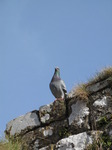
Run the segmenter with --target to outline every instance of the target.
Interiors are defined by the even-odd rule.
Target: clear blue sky
[[[54,101],[54,98],[49,89],[49,83],[54,72],[54,67],[59,65],[61,72],[61,76],[65,83],[67,87],[68,93],[72,88],[74,86],[81,82],[86,82],[88,78],[94,75],[96,71],[98,71],[104,67],[112,65],[112,0],[96,0],[92,1],[88,0],[35,0],[0,0],[0,131],[1,135],[5,129],[7,122],[21,115],[38,108],[42,105],[48,104]]]

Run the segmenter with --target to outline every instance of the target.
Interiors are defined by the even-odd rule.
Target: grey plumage
[[[55,68],[55,71],[51,81],[49,85],[50,87],[50,89],[55,98],[59,99],[60,98],[64,99],[65,97],[66,99],[67,92],[65,84],[63,80],[61,80],[60,75],[60,70],[57,66],[57,68]]]

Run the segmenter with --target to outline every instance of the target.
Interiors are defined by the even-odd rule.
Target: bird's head
[[[55,69],[56,73],[58,71],[60,71],[59,67],[56,67]]]
[[[56,67],[55,69],[55,73],[59,78],[60,76],[60,71],[59,67]]]

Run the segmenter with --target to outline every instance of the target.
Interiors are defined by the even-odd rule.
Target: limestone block
[[[57,100],[52,103],[51,104],[40,107],[39,112],[40,119],[43,124],[49,123],[54,121],[64,119],[66,114],[66,108],[65,101],[61,100]]]
[[[93,98],[93,101],[91,107],[91,122],[93,126],[93,129],[100,129],[98,128],[102,129],[105,128],[106,125],[108,125],[112,118],[112,96],[106,95],[104,91],[100,92],[102,93],[99,92],[98,94],[96,93]],[[96,100],[95,95],[97,95],[98,96]],[[94,99],[95,97],[95,101]]]
[[[5,131],[8,136],[12,136],[22,134],[29,130],[29,129],[33,129],[34,127],[38,127],[40,126],[40,122],[38,116],[38,111],[35,110],[35,111],[30,112],[13,120],[9,122],[6,126],[6,131]]]
[[[103,89],[109,86],[112,82],[112,79],[111,81],[109,77],[108,79],[107,79],[103,81],[101,81],[97,83],[90,85],[87,87],[87,91],[90,93],[93,93],[98,92],[98,91]]]
[[[69,104],[69,116],[68,118],[69,126],[71,129],[73,133],[79,133],[80,128],[82,128],[81,131],[84,131],[85,129],[89,129],[89,127],[90,129],[88,120],[89,112],[89,106],[88,108],[87,103],[84,99],[84,101],[82,100],[78,100],[72,99],[72,100]]]
[[[107,97],[105,96],[101,99],[97,99],[93,104],[93,106],[98,107],[106,107],[107,105]]]
[[[96,135],[95,131],[92,132],[92,130],[89,134],[85,132],[80,133],[75,135],[70,136],[67,138],[65,138],[56,143],[56,149],[54,150],[85,150],[85,148],[91,144],[92,144],[94,135]]]
[[[23,145],[27,148],[27,147],[32,150],[32,149],[36,149],[35,150],[49,145],[50,144],[54,144],[59,141],[62,137],[66,137],[66,131],[65,133],[67,126],[68,128],[67,120],[63,120],[61,121],[57,121],[50,124],[46,126],[40,127],[32,131],[30,131],[24,135],[23,134],[22,141],[24,141]]]
[[[66,138],[64,138],[60,140],[55,144],[49,144],[48,146],[40,148],[37,150],[82,150],[88,149],[86,148],[91,145],[96,138],[99,138],[102,134],[104,132],[100,131],[89,131],[87,132],[83,132],[75,135],[69,136]],[[33,149],[36,150],[37,149]]]

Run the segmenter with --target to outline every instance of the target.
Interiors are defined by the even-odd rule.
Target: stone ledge
[[[56,100],[58,101],[55,101],[52,103],[48,105],[42,106],[41,106],[39,110],[39,114],[40,120],[42,124],[47,124],[51,122],[60,120],[65,119],[66,115],[66,106],[65,101],[61,100]]]
[[[39,112],[35,110],[35,111],[30,112],[13,120],[8,123],[6,127],[6,130],[5,131],[8,136],[9,134],[9,137],[17,135],[19,135],[23,134],[28,131],[36,127],[39,127],[41,124],[39,120],[38,113]]]
[[[101,90],[109,86],[112,82],[112,78],[111,77],[107,78],[107,79],[97,83],[87,86],[87,88],[86,88],[89,93],[92,94]],[[111,80],[110,81],[110,79],[111,79]]]

